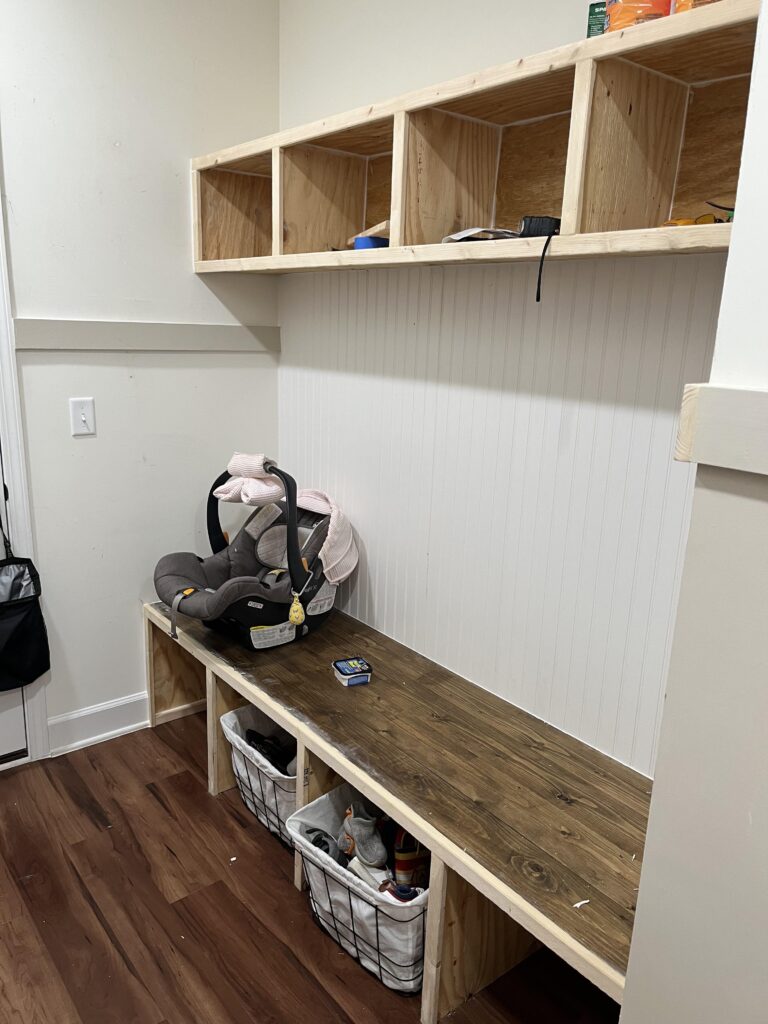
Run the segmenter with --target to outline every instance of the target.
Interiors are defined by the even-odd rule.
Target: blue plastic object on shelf
[[[381,248],[389,246],[389,239],[384,237],[368,236],[366,237],[357,237],[354,241],[354,249],[362,249]]]

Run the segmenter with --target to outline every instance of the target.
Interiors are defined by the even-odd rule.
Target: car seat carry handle
[[[288,568],[293,590],[300,594],[313,574],[305,569],[301,556],[298,533],[297,488],[295,480],[287,473],[281,470],[273,463],[265,461],[265,470],[280,479],[283,484],[286,497],[287,519],[286,543]],[[209,491],[206,514],[208,536],[212,551],[215,555],[229,545],[221,527],[219,513],[219,504],[214,492],[230,479],[231,474],[226,470],[214,482]]]
[[[227,547],[227,541],[220,524],[218,499],[214,495],[215,490],[230,479],[229,471],[224,471],[214,482],[210,489],[207,503],[206,516],[208,537],[212,552],[215,554]]]
[[[266,471],[282,480],[285,492],[287,511],[287,523],[286,540],[288,569],[294,593],[301,594],[313,574],[305,569],[302,561],[298,533],[297,488],[295,480],[286,472],[278,468],[276,464],[265,460],[264,467]]]

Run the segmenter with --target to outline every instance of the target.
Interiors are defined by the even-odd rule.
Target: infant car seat
[[[322,624],[332,611],[337,587],[326,578],[320,554],[328,533],[331,515],[298,508],[295,479],[268,460],[264,469],[282,482],[286,498],[256,508],[229,545],[221,528],[215,491],[230,479],[229,471],[220,475],[210,489],[207,507],[207,529],[213,555],[203,559],[188,551],[165,555],[157,564],[154,578],[157,594],[171,609],[171,635],[175,640],[177,611],[202,620],[207,627],[226,634],[251,650],[267,648],[298,640]]]

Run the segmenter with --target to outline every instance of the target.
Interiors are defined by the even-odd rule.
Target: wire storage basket
[[[237,785],[244,803],[262,824],[289,846],[293,845],[286,824],[288,817],[296,810],[296,776],[283,774],[262,754],[246,741],[246,732],[251,729],[264,736],[285,741],[290,739],[289,735],[256,707],[248,705],[223,714],[220,719],[222,730],[231,746],[232,764]]]
[[[408,903],[400,903],[370,886],[324,851],[314,846],[307,834],[319,830],[336,836],[342,825],[347,807],[360,796],[350,785],[343,784],[293,814],[286,824],[295,847],[301,855],[313,913],[317,921],[347,953],[355,958],[387,987],[409,993],[418,992],[422,986],[428,889]]]

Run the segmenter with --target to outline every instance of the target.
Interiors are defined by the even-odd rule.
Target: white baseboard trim
[[[50,754],[54,756],[107,740],[148,726],[148,699],[145,690],[133,694],[64,714],[49,718]]]

